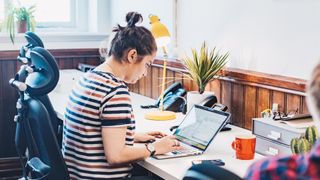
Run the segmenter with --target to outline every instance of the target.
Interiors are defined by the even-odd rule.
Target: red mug
[[[240,136],[236,136],[235,140],[232,143],[232,147],[236,152],[236,157],[237,159],[246,160],[250,160],[254,158],[256,141],[256,137],[253,135],[238,135]]]

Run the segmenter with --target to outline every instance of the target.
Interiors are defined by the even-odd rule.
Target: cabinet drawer
[[[276,141],[271,141],[267,139],[257,136],[256,139],[256,152],[263,155],[269,156],[284,155],[288,155],[292,154],[291,151],[290,146],[289,146],[275,142]]]
[[[255,120],[254,118],[253,125],[253,134],[258,135],[271,140],[288,145],[289,146],[292,139],[294,138],[299,137],[303,134],[304,134],[304,129],[299,129],[291,128],[286,125],[282,124],[282,123],[271,120]]]

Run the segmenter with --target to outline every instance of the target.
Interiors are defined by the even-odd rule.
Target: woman
[[[65,115],[63,138],[63,153],[68,169],[71,178],[81,179],[104,178],[118,178],[130,176],[130,171],[132,167],[129,163],[145,159],[151,155],[167,153],[181,148],[173,136],[166,136],[159,132],[153,132],[145,134],[139,134],[134,132],[135,128],[135,123],[128,88],[125,83],[135,83],[142,77],[147,75],[147,70],[151,65],[157,50],[155,40],[150,31],[143,27],[134,25],[138,22],[142,21],[142,17],[139,13],[131,12],[126,15],[127,26],[123,27],[119,25],[112,31],[116,33],[112,40],[106,61],[92,71],[87,73],[77,84],[70,95]],[[162,138],[155,142],[142,147],[133,147],[133,142],[144,142],[149,140],[153,140],[157,137]]]

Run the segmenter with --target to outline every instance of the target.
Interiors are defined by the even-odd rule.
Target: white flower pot
[[[208,97],[215,94],[214,93],[214,92],[209,91],[205,91],[203,94],[199,94],[199,92],[197,91],[189,91],[191,92],[187,92],[187,111],[189,111],[194,104],[198,104],[200,103]]]

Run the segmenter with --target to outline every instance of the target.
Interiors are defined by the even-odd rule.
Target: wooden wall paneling
[[[159,74],[158,79],[158,86],[157,84],[158,88],[158,96],[156,97],[159,97],[161,95],[162,91],[162,85],[163,73],[163,69],[161,68],[156,68],[159,70],[158,73]],[[166,89],[166,85],[167,86],[165,83],[164,89]]]
[[[81,63],[84,64],[88,64],[86,62],[86,58],[84,57],[80,57],[82,58],[73,58],[73,65],[72,65],[74,69],[78,69],[78,65]]]
[[[159,92],[159,68],[155,67],[152,67],[152,98],[154,99],[158,98],[160,93]]]
[[[302,99],[302,103],[301,108],[302,106],[302,112],[300,112],[304,114],[309,113],[308,107],[307,104],[306,97],[301,97]]]
[[[244,109],[243,107],[244,115],[244,128],[252,130],[252,118],[257,117],[256,111],[257,113],[256,107],[257,109],[256,102],[257,88],[256,88],[252,86],[245,86],[244,89],[244,99],[243,97],[244,103]]]
[[[190,87],[192,87],[191,90],[192,91],[198,91],[198,87],[196,82],[191,80],[191,82],[192,86]]]
[[[221,103],[227,106],[228,108],[228,110],[232,115],[230,120],[233,124],[233,116],[235,116],[231,113],[233,113],[232,104],[232,86],[231,82],[226,81],[222,81],[221,84]]]
[[[210,82],[206,85],[205,90],[206,91],[211,91],[211,83]]]
[[[245,102],[244,97],[244,86],[239,84],[235,84],[232,84],[232,97],[231,102],[232,100],[231,106],[233,118],[232,119],[232,123],[237,126],[242,127],[244,127],[244,106]]]
[[[192,80],[191,80],[187,77],[188,76],[184,74],[183,73],[182,78],[183,85],[186,90],[187,91],[191,91],[192,89]]]
[[[21,164],[20,163],[20,159],[17,157],[11,157],[9,158],[1,158],[0,161],[0,179],[17,179],[21,178],[22,172]],[[27,158],[23,158],[22,160],[25,165],[26,159]]]
[[[270,95],[270,91],[268,89],[262,88],[258,88],[257,91],[258,91],[257,96],[258,94],[257,101],[256,100],[257,104],[256,103],[257,110],[256,115],[259,117],[261,117],[260,113],[264,110],[270,108],[271,108]]]
[[[222,102],[221,97],[221,84],[220,80],[216,80],[218,79],[215,80],[210,82],[209,87],[210,87],[210,91],[214,92],[215,96],[217,97],[218,103],[221,103]]]
[[[175,75],[174,71],[168,69],[167,71],[166,78],[166,87],[167,87],[174,83],[175,81]]]
[[[2,72],[0,78],[1,79],[0,82],[0,101],[1,103],[4,99],[5,98],[4,93],[4,91],[3,93],[5,84],[6,83],[8,82],[5,82],[5,80],[2,74],[4,73],[3,71],[5,70],[3,70],[5,66],[4,63],[4,61],[0,61],[0,69]]]
[[[147,76],[144,78],[146,78],[145,83],[145,95],[148,97],[152,97],[152,68],[148,68]]]
[[[0,144],[7,146],[5,147],[7,148],[0,148],[0,157],[4,157],[15,156],[16,154],[14,144],[15,124],[13,120],[14,116],[15,114],[16,116],[16,102],[18,98],[17,93],[17,91],[8,84],[9,80],[14,77],[15,74],[17,69],[17,65],[16,60],[10,60],[8,61],[2,61],[1,64],[1,72],[2,74],[1,79],[2,99],[0,103],[2,104],[1,116],[2,116],[0,120],[1,122],[0,126],[1,128],[0,133],[1,131]]]
[[[182,73],[178,71],[176,71],[175,73],[174,71],[175,82],[181,82],[179,83],[183,84],[183,73]]]
[[[286,107],[285,112],[288,113],[291,111],[295,111],[297,108],[299,112],[302,112],[302,109],[304,108],[300,107],[300,103],[301,99],[300,96],[291,94],[287,94],[286,97]]]
[[[0,143],[3,144],[2,147],[3,147],[5,140],[6,134],[5,135],[5,130],[2,129],[5,129],[6,125],[5,127],[6,123],[6,119],[4,117],[5,110],[4,109],[4,105],[5,107],[4,102],[6,101],[2,100],[0,102],[0,113],[2,116],[0,119],[0,125],[1,129],[0,134]],[[4,154],[5,154],[4,150],[5,152],[5,148],[0,148],[0,159],[1,157],[5,157]]]
[[[1,77],[0,75],[1,80],[0,81],[0,116],[1,114],[0,121],[0,129],[1,127],[0,134],[0,144],[3,146],[5,143],[5,139],[6,135],[5,128],[8,128],[4,125],[6,125],[6,120],[4,116],[5,112],[5,108],[4,110],[5,104],[5,95],[4,91],[5,83],[7,83],[2,75]],[[0,158],[5,157],[5,148],[1,148],[0,149]],[[4,61],[0,61],[0,69],[3,74],[4,70],[4,66],[5,68]]]
[[[139,81],[134,84],[132,84],[133,89],[131,90],[134,92],[139,94],[140,93],[139,90]]]
[[[63,59],[59,59],[58,64],[60,69],[72,69],[73,67],[73,58],[65,58]]]
[[[144,95],[145,97],[146,93],[146,79],[148,78],[144,77],[140,79],[138,84],[139,88],[139,94]]]
[[[131,84],[127,84],[129,91],[132,91],[133,89],[133,85]]]
[[[278,104],[278,110],[283,112],[285,110],[286,102],[285,98],[285,94],[284,92],[276,91],[272,91],[272,100],[270,109],[271,108],[272,110],[272,104],[274,103]]]
[[[103,59],[102,59],[98,56],[96,57],[87,57],[85,58],[85,62],[84,63],[86,64],[98,66],[99,65],[102,63],[103,63]]]

